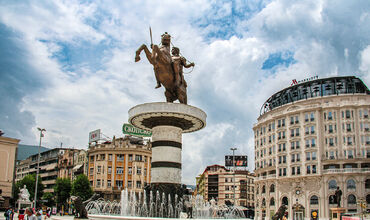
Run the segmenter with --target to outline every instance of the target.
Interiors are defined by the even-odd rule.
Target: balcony
[[[331,169],[323,170],[323,174],[341,173],[370,173],[370,168],[345,168],[343,169]]]

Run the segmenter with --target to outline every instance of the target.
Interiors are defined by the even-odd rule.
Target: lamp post
[[[38,181],[39,169],[40,153],[41,141],[43,136],[44,136],[43,132],[46,131],[45,129],[37,128],[40,132],[40,139],[38,149],[38,156],[37,163],[36,180],[35,189],[34,204],[34,208],[36,208],[37,195],[38,185]]]
[[[233,191],[234,197],[233,195],[234,199],[234,206],[236,205],[235,201],[236,203],[235,187],[236,186],[235,179],[235,163],[234,161],[235,157],[234,159],[235,155],[235,150],[237,150],[237,148],[230,148],[230,149],[233,153]]]

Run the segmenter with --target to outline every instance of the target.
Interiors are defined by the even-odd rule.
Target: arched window
[[[282,200],[282,204],[289,206],[288,205],[288,198],[287,197],[283,197]]]
[[[348,205],[356,204],[356,197],[352,194],[351,193],[348,197]]]
[[[365,189],[370,189],[370,179],[366,179],[365,185]]]
[[[266,192],[265,185],[263,185],[262,188],[262,194]]]
[[[266,206],[266,202],[265,198],[263,198],[262,203],[262,207],[265,207]]]
[[[275,201],[273,197],[270,199],[270,206],[274,206],[275,205]]]
[[[256,193],[258,196],[259,192],[259,186],[256,186]]]
[[[366,203],[369,204],[370,204],[370,195],[369,193],[366,197]]]
[[[347,179],[347,189],[356,189],[356,184],[354,180],[353,179],[349,179],[348,181]]]
[[[332,179],[334,180],[330,180],[328,185],[329,189],[331,189],[335,190],[337,188],[337,184],[336,180]]]
[[[274,184],[271,184],[270,187],[270,193],[273,192],[275,192],[275,188]]]
[[[319,204],[318,197],[315,195],[313,195],[310,199],[310,203],[311,205],[315,205]]]

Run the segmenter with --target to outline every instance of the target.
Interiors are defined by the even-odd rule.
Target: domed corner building
[[[346,212],[360,212],[361,208],[356,204],[361,200],[366,201],[369,208],[370,198],[370,133],[369,129],[370,93],[368,88],[359,78],[352,76],[345,77],[333,77],[302,82],[282,90],[273,95],[263,104],[258,121],[253,127],[255,140],[255,171],[256,215],[257,219],[270,219],[282,204],[287,205],[288,219],[310,219],[314,214],[320,219],[330,219],[330,209],[337,207],[335,200],[335,190],[339,187],[342,191],[341,207],[346,209]]]

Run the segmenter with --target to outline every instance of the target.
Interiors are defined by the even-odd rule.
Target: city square
[[[300,220],[317,219],[350,220],[370,218],[370,133],[369,129],[370,93],[370,49],[369,4],[364,2],[294,1],[282,0],[244,2],[237,1],[227,2],[187,1],[159,2],[56,2],[0,3],[1,58],[0,151],[0,219],[175,219],[182,218],[205,219],[282,219]]]

